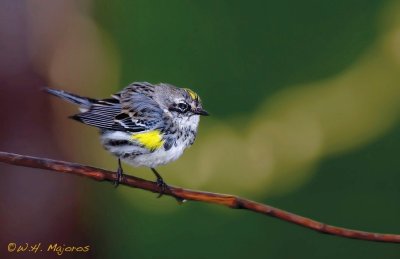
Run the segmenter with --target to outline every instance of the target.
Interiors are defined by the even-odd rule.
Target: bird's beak
[[[201,108],[199,108],[195,110],[194,113],[198,115],[207,116],[211,115],[205,110]]]

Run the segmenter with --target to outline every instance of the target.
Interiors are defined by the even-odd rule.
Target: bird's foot
[[[166,190],[170,188],[169,187],[164,181],[161,177],[157,177],[157,178],[156,182],[159,189],[159,195],[156,197],[158,198],[162,197]]]
[[[156,197],[158,198],[162,197],[166,190],[169,190],[169,186],[166,184],[162,178],[157,178],[156,182],[158,187],[159,187],[159,195]],[[187,200],[174,196],[173,197],[175,198],[179,205],[183,204]]]
[[[118,187],[121,182],[123,178],[123,170],[121,164],[120,159],[118,159],[118,168],[116,174],[116,179],[114,180],[114,184],[115,188]]]
[[[153,168],[151,168],[152,171],[156,177],[156,182],[159,189],[159,195],[156,197],[158,198],[162,197],[166,190],[170,190],[170,188],[164,181],[160,174]],[[178,204],[183,204],[187,200],[171,195],[177,200]]]
[[[169,187],[168,186],[164,181],[160,174],[153,168],[151,168],[152,171],[156,177],[156,182],[159,189],[159,194],[157,198],[163,197],[162,196]]]

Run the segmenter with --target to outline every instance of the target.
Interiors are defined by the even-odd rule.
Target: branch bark
[[[259,203],[243,198],[231,195],[191,190],[178,187],[169,186],[169,188],[165,190],[164,194],[175,198],[179,200],[188,200],[204,202],[222,205],[235,209],[243,209],[270,216],[314,230],[323,233],[342,237],[380,242],[396,243],[400,243],[400,235],[394,234],[386,234],[367,232],[343,228],[325,224],[314,220],[279,209],[268,205]],[[0,162],[14,165],[48,170],[56,172],[72,174],[82,176],[99,181],[108,181],[113,182],[116,178],[116,173],[102,169],[74,163],[21,155],[5,152],[0,152]],[[124,175],[121,184],[131,187],[146,190],[151,192],[158,193],[159,189],[156,183],[139,178],[134,176]]]

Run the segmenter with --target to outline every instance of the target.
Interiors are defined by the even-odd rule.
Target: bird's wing
[[[70,117],[88,125],[110,130],[132,132],[139,132],[157,129],[161,128],[163,121],[163,112],[159,105],[152,99],[150,94],[153,89],[143,92],[142,89],[148,89],[140,85],[142,87],[135,89],[130,85],[122,91],[114,95],[110,98],[96,101],[92,103],[91,107],[85,112]]]
[[[163,122],[163,111],[160,106],[152,97],[153,92],[154,90],[152,85],[145,83],[138,83],[128,86],[120,95],[120,102],[122,107],[121,112],[115,118],[115,122],[121,126],[127,129],[134,129],[139,126],[142,129],[134,131],[144,131],[158,129],[162,128]]]
[[[90,107],[84,112],[71,116],[70,118],[74,119],[87,125],[92,126],[103,129],[116,130],[123,130],[125,129],[117,125],[116,125],[114,120],[115,116],[121,112],[121,105],[118,99],[112,98],[108,99],[100,100],[96,100],[92,102]]]

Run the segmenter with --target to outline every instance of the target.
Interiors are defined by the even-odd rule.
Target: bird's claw
[[[119,186],[119,185],[122,181],[123,176],[122,174],[118,174],[118,172],[116,178],[113,183],[115,188]]]
[[[116,174],[116,178],[113,183],[115,187],[115,188],[119,186],[119,185],[122,181],[123,177],[123,172],[122,167],[120,161],[120,159],[118,159],[118,166],[119,164]]]
[[[157,198],[161,198],[165,192],[169,187],[168,186],[163,180],[161,177],[157,177],[157,178],[156,182],[159,189],[159,196],[158,194]]]

